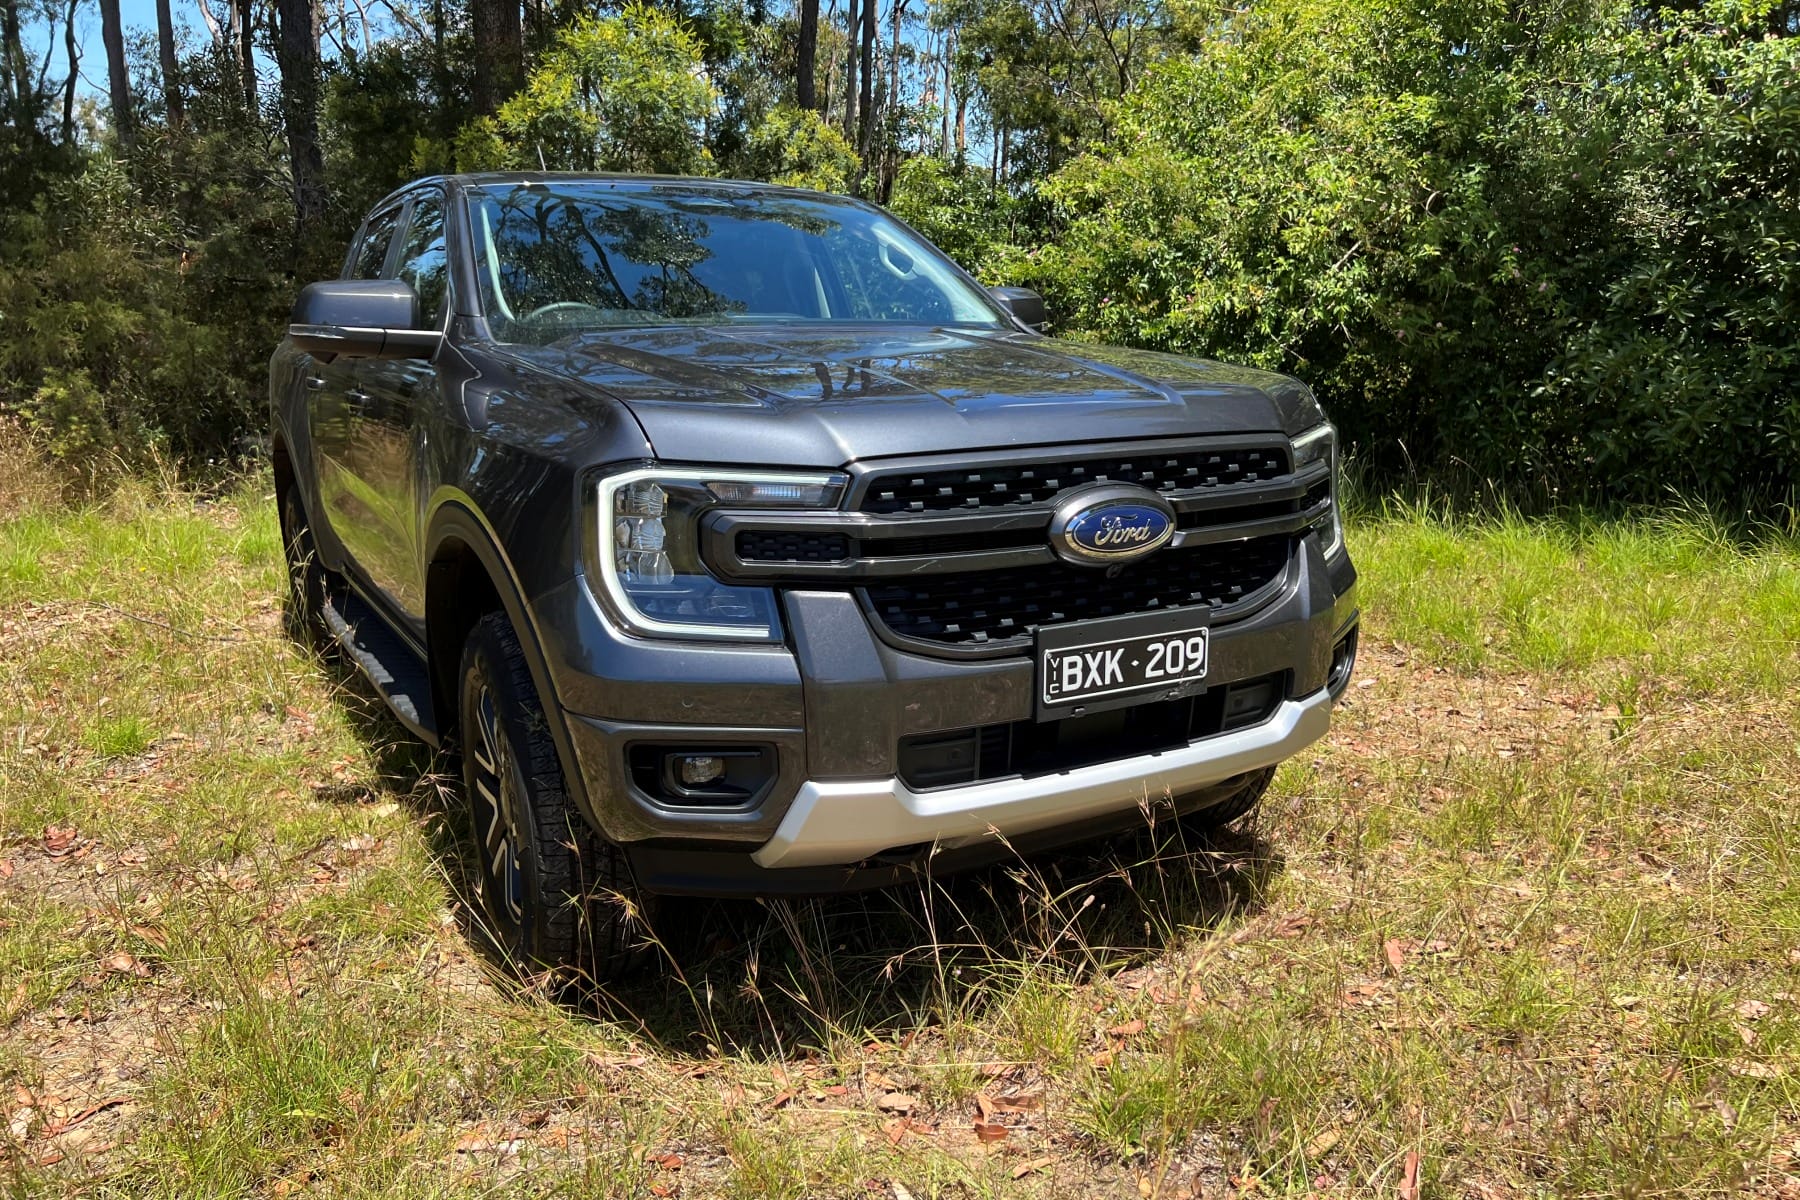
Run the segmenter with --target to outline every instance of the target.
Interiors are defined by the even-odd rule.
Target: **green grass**
[[[1800,547],[1780,537],[1738,541],[1704,518],[1477,520],[1393,505],[1353,525],[1367,624],[1359,680],[1329,742],[1286,767],[1254,823],[1203,845],[1183,845],[1171,830],[937,885],[814,904],[676,904],[658,930],[666,965],[580,1008],[562,1007],[493,973],[466,918],[454,790],[351,681],[299,653],[280,636],[281,564],[266,485],[214,504],[132,490],[91,509],[28,508],[0,518],[0,1194],[26,1196],[1123,1196],[1397,1194],[1414,1153],[1425,1196],[1779,1194],[1800,1188],[1800,889],[1792,829],[1800,789]]]

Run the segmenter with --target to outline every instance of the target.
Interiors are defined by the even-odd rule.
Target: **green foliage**
[[[847,191],[858,166],[858,159],[847,138],[814,111],[785,106],[770,110],[749,136],[744,157],[744,175],[784,185],[840,193]]]
[[[679,18],[643,4],[630,4],[615,18],[582,17],[561,33],[530,74],[524,89],[504,105],[495,119],[478,121],[457,139],[458,162],[466,169],[497,166],[534,167],[541,163],[557,169],[689,174],[709,174],[712,158],[701,139],[702,125],[717,95],[700,70],[702,44]]]
[[[1003,282],[1019,268],[1014,265],[1022,252],[1010,243],[1013,200],[996,186],[990,173],[927,156],[906,160],[900,167],[887,207],[970,272],[990,284]]]
[[[1058,316],[1096,338],[1213,355],[1299,373],[1312,383],[1374,464],[1464,462],[1489,478],[1534,479],[1628,497],[1666,498],[1669,487],[1725,494],[1800,486],[1800,418],[1792,328],[1800,315],[1800,207],[1796,207],[1800,41],[1764,35],[1784,11],[1718,2],[1699,13],[1500,5],[1474,0],[1410,7],[1383,0],[1272,0],[1196,32],[1194,52],[1160,63],[1116,110],[1112,137],[1045,183],[1058,228],[1018,276],[1042,284]]]

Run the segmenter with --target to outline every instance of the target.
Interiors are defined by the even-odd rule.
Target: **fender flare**
[[[434,500],[426,528],[424,564],[428,573],[445,543],[454,539],[468,548],[483,568],[518,639],[534,686],[542,703],[569,795],[594,830],[600,829],[574,752],[560,700],[544,651],[535,616],[498,536],[471,499],[459,492],[446,489]],[[448,728],[457,714],[461,645],[455,648],[456,660],[446,671],[452,683],[448,695],[434,694],[434,703],[442,714],[440,729]],[[429,605],[426,634],[429,655],[437,653],[429,623]],[[433,669],[434,693],[440,675]]]

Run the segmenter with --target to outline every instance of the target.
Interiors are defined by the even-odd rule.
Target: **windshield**
[[[643,325],[746,323],[893,323],[1000,328],[1005,324],[997,306],[935,250],[898,223],[875,210],[844,202],[779,193],[762,194],[702,186],[594,183],[492,185],[471,190],[469,198],[483,308],[495,336],[504,341],[546,343],[584,330]]]

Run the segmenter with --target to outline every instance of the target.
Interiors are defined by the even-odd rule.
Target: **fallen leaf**
[[[1737,1005],[1735,1011],[1740,1018],[1746,1021],[1754,1021],[1759,1020],[1771,1011],[1771,1006],[1764,1002],[1752,999],[1746,999]]]
[[[43,835],[44,849],[52,856],[59,857],[68,853],[75,845],[78,835],[77,831],[74,827],[64,828],[47,826]]]
[[[114,1096],[86,1108],[60,1121],[47,1126],[42,1133],[47,1137],[54,1137],[73,1129],[103,1111],[129,1103],[129,1098],[124,1096]]]
[[[1739,1077],[1769,1080],[1780,1078],[1783,1071],[1775,1064],[1745,1060],[1734,1060],[1726,1063],[1727,1072]]]
[[[1341,1139],[1341,1133],[1335,1129],[1327,1129],[1310,1140],[1305,1147],[1305,1154],[1310,1158],[1316,1158],[1325,1155],[1335,1148]]]
[[[988,1144],[997,1143],[1005,1139],[1008,1135],[1009,1130],[1005,1125],[978,1120],[973,1123],[973,1130],[979,1141]]]
[[[894,1196],[894,1200],[914,1200],[913,1193],[897,1180],[889,1182]]]
[[[1735,1129],[1739,1115],[1736,1110],[1729,1102],[1722,1098],[1717,1098],[1714,1104],[1715,1110],[1718,1114],[1724,1127],[1728,1132]]]
[[[679,1170],[684,1164],[684,1158],[680,1154],[671,1152],[657,1155],[653,1152],[646,1156],[659,1168],[672,1171]]]
[[[1146,1026],[1145,1020],[1138,1018],[1108,1029],[1108,1035],[1119,1038],[1127,1038],[1143,1032]]]
[[[1103,1069],[1111,1066],[1116,1056],[1116,1050],[1109,1048],[1091,1055],[1091,1065],[1098,1069]]]
[[[1397,974],[1404,968],[1406,957],[1406,945],[1399,939],[1388,939],[1384,944],[1383,948],[1386,961],[1389,968]]]
[[[1631,1009],[1643,1003],[1643,997],[1629,994],[1615,996],[1611,998],[1613,1004],[1617,1007],[1624,1009]]]
[[[102,967],[109,971],[132,975],[142,978],[151,976],[150,968],[128,952],[119,951],[102,960]]]
[[[1405,1158],[1403,1176],[1397,1195],[1399,1200],[1419,1200],[1420,1153],[1416,1150],[1407,1152]]]
[[[1054,1160],[1049,1157],[1043,1157],[1026,1162],[1014,1167],[1010,1175],[1015,1181],[1035,1173],[1046,1170],[1053,1165]]]
[[[161,949],[167,949],[169,942],[166,933],[155,927],[135,924],[128,927],[130,932],[147,942]]]
[[[876,1106],[880,1110],[905,1114],[911,1112],[916,1103],[915,1098],[904,1093],[895,1091],[886,1093],[877,1099]]]
[[[848,1087],[841,1085],[830,1085],[823,1089],[824,1093],[829,1096],[840,1097],[847,1095],[849,1091]]]
[[[14,868],[10,859],[0,859],[0,878],[11,878],[14,873]]]
[[[797,1089],[789,1088],[779,1093],[769,1101],[767,1107],[771,1110],[777,1110],[784,1107],[795,1099],[798,1094]]]

